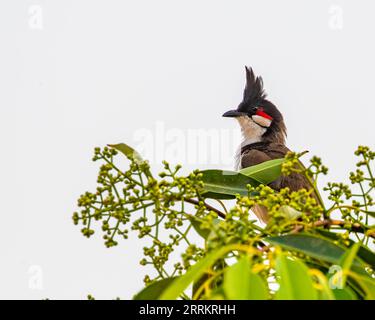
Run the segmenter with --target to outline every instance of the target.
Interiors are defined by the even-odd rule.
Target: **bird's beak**
[[[238,117],[242,115],[244,115],[244,113],[242,112],[240,112],[236,110],[231,110],[226,112],[221,116],[226,117]]]

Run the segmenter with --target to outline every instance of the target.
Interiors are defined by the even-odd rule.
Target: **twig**
[[[339,226],[344,227],[349,223],[344,221],[338,220],[326,219],[324,220],[320,220],[313,223],[309,225],[314,227],[327,226],[335,225]],[[349,222],[350,226],[350,230],[354,232],[358,232],[364,234],[371,237],[375,239],[375,231],[367,232],[368,231],[359,224],[357,223],[350,224]],[[292,232],[296,233],[300,231],[305,227],[300,225],[294,228]]]
[[[221,218],[225,219],[225,214],[216,208],[210,205],[205,202],[204,203],[207,208],[208,209],[217,213]],[[194,199],[183,199],[187,202],[195,205],[199,205],[199,201],[198,201]]]

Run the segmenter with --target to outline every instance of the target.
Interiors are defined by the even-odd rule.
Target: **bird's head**
[[[262,78],[256,76],[251,68],[246,67],[246,86],[244,92],[242,101],[235,110],[230,110],[223,114],[223,117],[235,117],[239,122],[246,139],[257,139],[260,141],[269,141],[281,143],[285,144],[286,129],[282,115],[275,105],[267,99],[263,87],[263,82]]]

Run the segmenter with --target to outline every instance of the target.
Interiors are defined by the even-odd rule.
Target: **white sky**
[[[153,162],[157,168],[160,158],[174,159],[184,165],[186,172],[194,168],[231,168],[230,160],[239,140],[236,122],[221,117],[222,113],[238,105],[241,99],[244,82],[244,65],[251,65],[256,73],[263,76],[269,97],[283,113],[288,127],[288,146],[295,151],[307,150],[321,156],[330,169],[329,179],[342,181],[354,165],[353,151],[358,144],[366,144],[374,148],[374,101],[375,47],[373,39],[375,5],[373,1],[276,1],[197,1],[33,0],[2,0],[0,6],[0,56],[1,112],[0,117],[2,180],[0,185],[2,198],[0,245],[0,298],[38,299],[48,297],[52,299],[66,298],[83,299],[89,293],[99,298],[129,298],[142,287],[142,280],[146,271],[138,266],[142,246],[135,240],[121,243],[118,248],[106,249],[99,237],[87,240],[71,222],[71,214],[76,208],[76,200],[81,193],[94,188],[97,166],[90,161],[93,147],[122,141],[141,148],[151,143],[144,140],[151,135],[156,157]],[[196,147],[194,136],[198,132],[210,133],[217,141],[202,142],[205,159]],[[42,288],[29,285],[40,270],[42,278]]]

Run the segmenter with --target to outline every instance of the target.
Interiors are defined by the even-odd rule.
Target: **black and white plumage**
[[[290,150],[285,146],[286,134],[286,128],[282,114],[274,104],[267,99],[264,91],[262,78],[255,75],[252,69],[246,67],[246,85],[243,96],[243,100],[235,110],[231,110],[223,114],[224,117],[233,117],[237,119],[240,125],[243,137],[243,141],[238,150],[236,156],[236,169],[244,168],[270,160],[284,157]],[[310,188],[307,178],[302,175],[296,173],[286,176],[282,176],[269,185],[277,191],[288,186],[291,191],[296,191],[303,188],[308,189]],[[263,207],[258,206],[253,208],[254,213],[263,221],[267,223],[268,217],[267,210]]]

